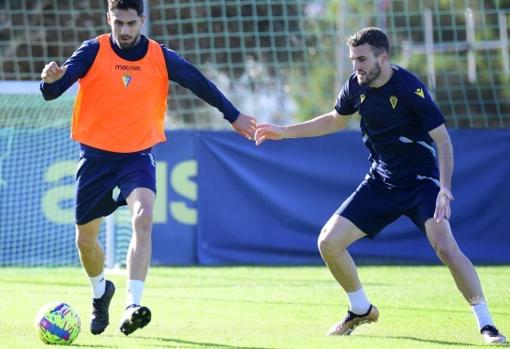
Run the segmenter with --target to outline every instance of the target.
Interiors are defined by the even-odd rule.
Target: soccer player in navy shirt
[[[478,323],[480,331],[487,343],[503,343],[507,340],[495,327],[488,309],[478,276],[472,264],[459,248],[454,238],[449,223],[451,194],[451,180],[453,168],[453,154],[451,141],[444,124],[445,120],[423,83],[411,73],[400,67],[391,64],[389,57],[389,40],[381,28],[365,28],[351,36],[348,41],[354,72],[342,88],[332,111],[305,122],[288,126],[280,126],[269,124],[258,124],[255,136],[257,145],[268,139],[274,140],[325,135],[345,128],[352,114],[359,113],[363,140],[370,153],[371,166],[367,175],[352,195],[346,199],[324,226],[318,239],[320,253],[331,273],[347,294],[350,302],[350,308],[345,318],[329,330],[328,335],[349,335],[358,325],[377,321],[379,314],[378,309],[370,303],[362,287],[354,262],[346,248],[351,244],[364,237],[373,238],[386,226],[402,215],[406,215],[424,232],[439,258],[449,269],[459,290],[471,306]]]
[[[242,113],[206,78],[193,66],[175,52],[140,34],[141,27],[144,21],[142,0],[108,0],[107,19],[112,32],[87,41],[61,66],[54,62],[47,63],[41,74],[41,91],[46,100],[56,99],[75,82],[79,80],[80,86],[73,113],[72,138],[80,143],[81,150],[76,179],[76,240],[82,264],[90,280],[93,296],[90,329],[93,334],[101,334],[109,324],[109,306],[115,291],[114,283],[104,278],[104,253],[97,239],[102,218],[113,212],[119,206],[127,204],[131,212],[133,232],[126,260],[128,273],[126,308],[119,328],[126,336],[148,324],[151,319],[151,311],[140,303],[151,258],[151,246],[152,214],[156,195],[156,163],[151,152],[152,146],[165,140],[163,125],[169,80],[177,82],[220,111],[235,131],[250,139],[254,137],[256,119]],[[117,198],[112,196],[114,187],[121,189]]]

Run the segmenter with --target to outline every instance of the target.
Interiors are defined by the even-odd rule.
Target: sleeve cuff
[[[56,98],[59,94],[59,86],[57,82],[49,83],[45,83],[45,82],[41,80],[40,85],[40,90],[44,98],[44,99],[49,100]]]
[[[240,115],[240,111],[235,108],[232,109],[232,110],[227,113],[224,114],[224,119],[228,120],[231,123],[235,122],[239,116]]]

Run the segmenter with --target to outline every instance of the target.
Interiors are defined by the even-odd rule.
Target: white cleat
[[[489,344],[503,344],[507,342],[505,336],[500,332],[498,330],[495,326],[491,325],[485,325],[480,331],[480,332],[484,338],[485,342]]]

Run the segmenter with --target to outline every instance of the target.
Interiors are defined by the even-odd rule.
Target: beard
[[[360,76],[361,75],[357,75],[357,78],[359,85],[367,85],[371,84],[374,80],[378,78],[381,72],[381,68],[378,62],[376,62],[374,68],[365,74]]]
[[[139,36],[140,38],[140,34],[134,37],[134,39],[130,42],[125,41],[121,41],[120,38],[120,36],[117,41],[120,48],[123,49],[128,49],[134,47],[138,42]],[[127,39],[126,37],[123,39]]]

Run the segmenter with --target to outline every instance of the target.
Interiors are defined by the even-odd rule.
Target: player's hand
[[[52,83],[62,78],[65,73],[67,68],[66,66],[61,67],[60,68],[56,62],[53,61],[49,63],[43,68],[41,75],[42,80],[46,83]]]
[[[233,129],[245,137],[250,140],[253,140],[255,136],[256,124],[256,119],[253,117],[240,113],[237,119],[232,124]]]
[[[260,144],[266,140],[280,140],[284,138],[284,128],[280,126],[275,125],[271,124],[264,123],[258,124],[256,130],[255,135],[255,139],[256,145]]]
[[[441,187],[436,200],[436,208],[434,214],[434,218],[438,223],[443,219],[450,219],[451,211],[450,205],[450,201],[454,199],[450,191],[446,187]]]

